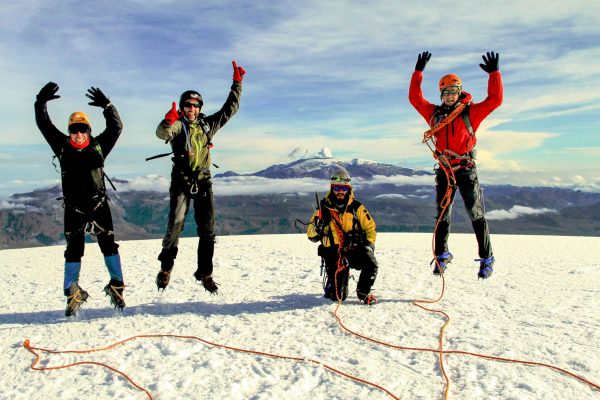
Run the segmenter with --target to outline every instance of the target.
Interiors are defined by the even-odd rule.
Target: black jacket
[[[65,205],[77,208],[84,212],[91,211],[105,196],[106,189],[104,179],[104,161],[114,146],[122,131],[123,126],[117,111],[113,105],[108,106],[103,112],[106,122],[106,129],[96,137],[90,136],[90,144],[83,149],[76,149],[69,142],[69,136],[57,129],[51,121],[47,111],[46,103],[41,103],[36,101],[34,106],[37,125],[54,153],[60,161],[63,193]]]

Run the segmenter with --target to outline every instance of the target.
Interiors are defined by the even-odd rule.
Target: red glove
[[[236,82],[242,82],[245,71],[246,72],[243,67],[239,66],[240,67],[237,66],[236,61],[232,61],[233,69],[234,69],[233,80]]]
[[[165,120],[169,125],[173,125],[178,118],[179,118],[181,114],[177,110],[176,102],[172,102],[172,108],[167,112],[165,116]]]

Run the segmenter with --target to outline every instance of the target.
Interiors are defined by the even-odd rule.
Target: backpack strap
[[[328,227],[331,221],[331,217],[330,210],[326,205],[326,198],[322,198],[320,202],[320,208],[322,211],[322,215],[323,225],[324,227]],[[329,242],[332,246],[334,242],[334,241],[332,229],[328,229],[328,236]]]
[[[472,138],[475,136],[474,131],[471,123],[469,118],[470,104],[469,102],[464,109],[461,115],[461,116],[466,127],[468,131]]]
[[[359,219],[358,218],[357,212],[358,208],[363,204],[356,200],[353,200],[353,201],[350,205],[347,211],[351,211],[353,215],[353,226],[352,230],[356,232],[361,232],[362,230]]]

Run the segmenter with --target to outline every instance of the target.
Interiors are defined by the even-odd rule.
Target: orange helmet
[[[91,124],[88,117],[85,113],[77,111],[71,114],[68,121],[68,126],[70,126],[74,124],[83,124],[87,125],[91,128]]]
[[[454,74],[449,74],[442,77],[439,82],[439,90],[442,91],[446,88],[452,86],[456,86],[460,90],[462,90],[462,83],[461,78]]]

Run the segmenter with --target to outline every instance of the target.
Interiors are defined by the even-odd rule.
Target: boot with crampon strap
[[[162,289],[164,292],[164,290],[168,285],[169,284],[171,271],[166,271],[161,269],[157,275],[156,278],[156,284],[159,291]]]
[[[433,263],[434,265],[433,274],[435,275],[439,275],[443,273],[446,269],[447,268],[447,264],[449,264],[453,258],[453,256],[450,252],[446,251],[442,254],[437,256],[430,263],[430,267]]]
[[[124,282],[112,279],[111,279],[109,283],[105,286],[104,291],[107,296],[109,296],[111,305],[121,310],[126,306],[123,296],[123,292],[125,287]]]
[[[475,261],[479,261],[480,262],[480,266],[478,274],[478,279],[486,279],[490,277],[492,275],[493,271],[493,267],[495,260],[493,256],[490,256],[490,257],[482,259],[475,259]]]
[[[71,316],[75,316],[78,311],[83,303],[87,301],[89,294],[85,290],[81,289],[77,283],[70,285],[69,289],[65,290],[65,294],[67,297],[67,303],[65,312],[65,316],[69,317]]]
[[[206,290],[211,294],[218,294],[218,286],[219,286],[214,280],[212,276],[213,275],[201,276],[198,270],[194,275],[195,279],[201,282],[205,290]]]
[[[362,301],[364,304],[369,305],[373,305],[377,303],[377,299],[376,298],[372,293],[368,292],[369,293],[364,293],[360,291],[357,291],[357,295],[358,299]]]

